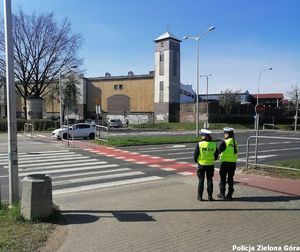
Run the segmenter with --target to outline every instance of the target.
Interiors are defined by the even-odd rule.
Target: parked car
[[[119,119],[111,119],[108,124],[108,127],[111,127],[118,128],[123,126],[122,121]]]
[[[94,139],[95,137],[95,125],[90,124],[86,123],[79,123],[68,127],[69,126],[63,126],[63,128],[61,128],[57,129],[52,132],[52,137],[59,139],[64,138],[62,139],[67,139],[69,133],[69,139],[72,138],[85,138]]]
[[[95,125],[96,124],[95,120],[91,119],[86,119],[85,122],[86,123]]]

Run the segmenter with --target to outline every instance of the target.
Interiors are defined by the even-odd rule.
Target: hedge
[[[17,119],[17,130],[19,131],[23,131],[24,129],[24,125],[25,123],[29,123],[33,124],[33,127],[35,131],[45,131],[58,128],[60,123],[57,121],[53,121],[45,119],[37,119],[33,120]],[[7,132],[7,119],[1,119],[0,117],[0,132]]]

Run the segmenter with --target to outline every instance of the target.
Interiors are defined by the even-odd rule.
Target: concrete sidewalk
[[[67,230],[66,236],[54,237],[54,244],[57,238],[64,238],[60,248],[55,250],[51,243],[43,251],[131,251],[239,251],[233,246],[255,246],[259,245],[272,246],[282,246],[287,245],[300,246],[300,197],[281,194],[239,184],[235,185],[235,201],[225,201],[217,200],[213,202],[200,202],[196,200],[197,177],[193,176],[184,177],[174,176],[154,182],[103,189],[102,190],[55,198],[55,203],[59,204],[69,225],[61,227]],[[218,193],[218,177],[216,173],[214,183],[215,189],[214,196]]]

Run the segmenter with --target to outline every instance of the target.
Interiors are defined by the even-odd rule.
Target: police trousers
[[[228,194],[231,195],[233,194],[234,190],[233,185],[234,187],[234,180],[233,178],[235,173],[236,167],[236,162],[221,162],[219,173],[220,175],[220,185],[219,183],[220,193],[223,195],[225,195],[226,187],[226,181],[228,184]]]
[[[198,195],[202,197],[204,189],[204,184],[205,176],[206,174],[207,182],[207,192],[209,196],[212,196],[213,192],[213,183],[214,169],[214,165],[202,165],[198,164],[198,166],[197,175],[199,180],[198,189]]]

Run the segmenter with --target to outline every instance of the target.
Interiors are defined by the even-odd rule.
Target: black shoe
[[[233,200],[233,199],[231,194],[227,194],[226,197],[227,200]]]
[[[197,198],[198,201],[203,201],[203,200],[202,196],[198,195]]]
[[[208,201],[214,201],[213,197],[212,196],[208,196]]]
[[[219,198],[225,200],[226,199],[224,194],[220,193],[216,196]]]

